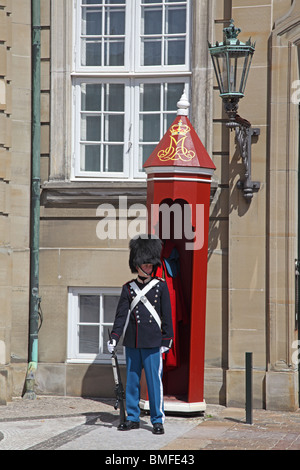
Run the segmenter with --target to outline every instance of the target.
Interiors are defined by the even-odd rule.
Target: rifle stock
[[[124,402],[125,398],[124,388],[123,387],[120,370],[117,355],[115,351],[113,350],[111,359],[112,361],[113,374],[115,383],[115,389],[116,401],[114,407],[117,411],[118,407],[120,410],[120,425],[123,424],[126,420],[126,415]],[[109,330],[108,329],[109,339],[110,337],[110,342],[112,342],[111,334]]]

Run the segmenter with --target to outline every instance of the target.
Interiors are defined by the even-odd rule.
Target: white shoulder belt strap
[[[155,309],[151,304],[147,298],[146,293],[160,281],[157,279],[153,279],[141,290],[133,280],[130,285],[136,294],[136,296],[131,303],[128,313],[126,321],[123,332],[124,336],[128,325],[131,312],[140,301],[144,302],[143,303],[152,315],[160,328],[161,326],[161,321],[159,316]]]

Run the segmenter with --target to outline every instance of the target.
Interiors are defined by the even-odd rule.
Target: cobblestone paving
[[[300,450],[300,411],[294,412],[277,412],[261,410],[254,410],[253,415],[253,425],[246,424],[245,419],[245,413],[243,409],[225,408],[211,418],[207,419],[199,425],[191,433],[187,433],[171,443],[171,447],[167,446],[163,447],[164,450],[176,449],[205,450]]]
[[[290,412],[253,410],[253,425],[245,424],[245,410],[236,408],[227,408],[216,405],[207,405],[205,416],[166,416],[165,434],[161,436],[153,435],[149,416],[141,415],[141,429],[125,432],[118,431],[119,413],[113,408],[113,400],[97,400],[78,398],[50,397],[39,397],[35,400],[15,400],[7,405],[0,407],[0,450],[105,450],[110,451],[153,450],[166,451],[229,450],[300,450],[300,411]]]

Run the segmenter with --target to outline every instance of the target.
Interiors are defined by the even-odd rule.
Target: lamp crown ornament
[[[224,28],[223,30],[225,34],[227,39],[236,39],[239,34],[240,34],[241,30],[240,28],[236,28],[234,25],[234,21],[232,18],[229,27]]]

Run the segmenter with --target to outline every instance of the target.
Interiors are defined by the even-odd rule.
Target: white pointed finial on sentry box
[[[177,111],[177,115],[188,116],[188,112],[190,105],[190,103],[187,98],[184,90],[182,95],[180,99],[177,103],[178,110]]]

